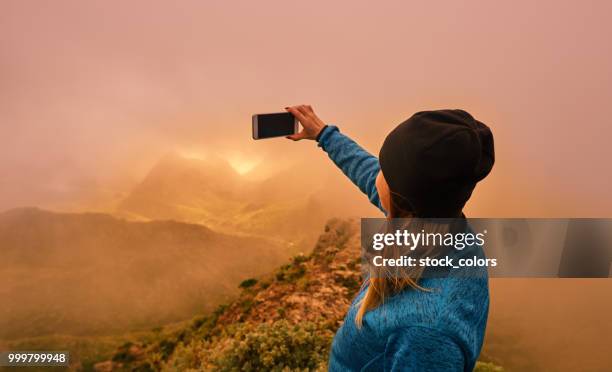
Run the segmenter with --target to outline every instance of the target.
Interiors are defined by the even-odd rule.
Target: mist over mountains
[[[238,174],[226,160],[218,157],[209,157],[205,159],[191,159],[172,153],[163,157],[145,177],[117,207],[117,215],[128,219],[143,220],[168,219],[185,222],[202,224],[218,231],[280,238],[305,249],[310,249],[319,231],[330,217],[356,215],[365,208],[353,208],[351,194],[344,193],[346,200],[338,201],[338,193],[350,185],[339,186],[332,182],[321,182],[327,175],[299,171],[299,165],[294,169],[281,170],[262,180],[257,180]],[[332,172],[339,175],[338,170],[329,167]],[[367,204],[360,194],[361,204]]]
[[[190,317],[194,314],[205,312],[234,295],[241,280],[267,272],[297,253],[309,251],[328,218],[349,213],[339,208],[334,188],[324,191],[319,179],[290,170],[278,172],[261,180],[254,180],[236,172],[228,162],[221,158],[191,159],[170,153],[161,159],[132,191],[107,213],[58,213],[35,208],[19,208],[0,213],[0,277],[4,305],[0,311],[0,338],[26,337],[57,333],[78,335],[103,334],[129,329],[140,329]]]
[[[18,209],[0,214],[0,239],[3,259],[0,263],[3,303],[0,313],[0,338],[35,336],[57,332],[69,334],[105,334],[114,331],[146,327],[187,318],[198,312],[207,311],[236,292],[237,283],[245,277],[259,273],[262,268],[274,267],[285,259],[276,241],[254,237],[241,237],[215,232],[203,226],[172,221],[130,222],[102,214],[62,214],[33,209]]]

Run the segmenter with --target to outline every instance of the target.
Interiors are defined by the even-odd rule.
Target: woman
[[[461,110],[446,110],[419,112],[395,128],[386,138],[377,159],[345,135],[341,134],[336,126],[325,125],[309,105],[286,107],[301,123],[304,130],[287,138],[294,140],[314,139],[334,162],[388,218],[425,217],[464,218],[462,210],[477,183],[489,173],[494,163],[493,137],[488,127]],[[329,371],[471,371],[474,367],[482,346],[488,314],[488,281],[486,277],[476,278],[369,278],[356,297],[333,341],[329,364]]]

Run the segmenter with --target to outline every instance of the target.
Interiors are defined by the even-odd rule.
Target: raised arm
[[[351,139],[339,132],[338,128],[334,126],[327,126],[322,132],[319,138],[319,146],[327,153],[330,158],[342,171],[363,193],[367,195],[371,203],[384,212],[384,210],[381,205],[375,183],[378,174],[380,170],[380,166],[377,158],[372,155]]]
[[[296,106],[285,108],[290,112],[299,120],[303,127],[302,131],[294,135],[287,137],[293,140],[310,139],[318,141],[320,147],[327,153],[330,158],[342,171],[363,193],[367,195],[370,202],[380,209],[381,211],[385,212],[381,205],[379,196],[375,185],[377,176],[380,170],[378,159],[374,156],[365,150],[350,138],[340,133],[336,126],[326,126],[322,120],[318,118],[310,106]]]

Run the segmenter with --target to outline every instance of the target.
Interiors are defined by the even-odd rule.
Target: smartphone
[[[252,116],[252,129],[253,139],[261,139],[285,136],[291,135],[297,133],[299,128],[298,120],[289,112],[257,114]]]

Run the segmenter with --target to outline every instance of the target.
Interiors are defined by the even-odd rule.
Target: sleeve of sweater
[[[459,345],[448,336],[438,331],[424,327],[411,327],[398,330],[391,335],[388,339],[384,355],[384,371],[409,371],[413,372],[428,371],[444,371],[446,372],[463,371],[467,369],[463,353]]]
[[[336,126],[328,125],[321,133],[318,140],[318,145],[327,153],[329,157],[356,186],[367,196],[371,203],[385,213],[381,205],[378,193],[375,185],[375,181],[380,168],[379,162],[377,158],[365,150],[359,145],[351,139],[340,132]]]

